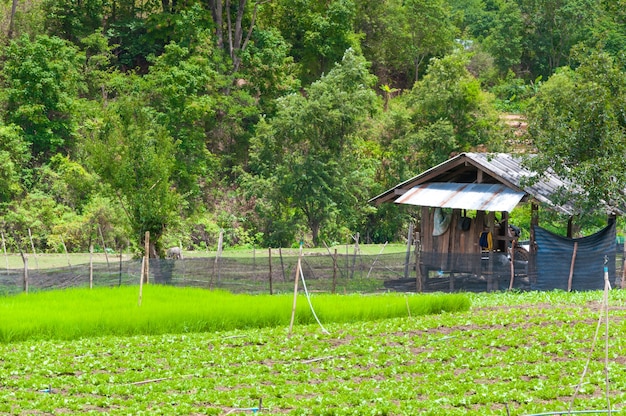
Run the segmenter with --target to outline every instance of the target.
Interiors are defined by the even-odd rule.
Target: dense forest
[[[538,173],[550,168],[581,185],[574,197],[582,214],[591,214],[600,201],[623,205],[626,186],[626,0],[0,0],[0,226],[9,249],[27,248],[29,236],[39,251],[84,251],[105,236],[111,246],[140,248],[145,231],[150,231],[153,255],[162,254],[165,246],[182,244],[186,248],[215,248],[221,230],[226,246],[286,247],[302,240],[314,246],[348,241],[358,233],[362,242],[397,241],[403,237],[412,212],[391,204],[377,208],[366,203],[370,198],[461,151],[525,152],[538,155],[531,162]]]

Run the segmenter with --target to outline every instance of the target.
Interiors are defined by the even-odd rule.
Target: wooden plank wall
[[[480,273],[480,257],[481,249],[479,243],[480,235],[485,229],[487,222],[485,211],[475,211],[469,230],[461,230],[458,225],[462,215],[462,210],[456,209],[452,211],[452,219],[448,229],[442,236],[432,236],[433,224],[434,208],[421,207],[421,231],[420,235],[422,251],[426,253],[439,253],[441,256],[441,265],[428,265],[426,266],[440,267],[445,270],[464,268],[462,263],[467,263],[468,257],[476,256],[476,261],[467,272]]]

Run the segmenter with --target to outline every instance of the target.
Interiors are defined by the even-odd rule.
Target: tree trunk
[[[209,6],[211,10],[213,19],[216,29],[216,42],[218,48],[222,49],[224,45],[223,42],[223,5],[222,0],[209,0]]]
[[[313,245],[318,248],[319,242],[319,237],[320,223],[316,222],[314,222],[310,224],[310,226],[312,234]]]
[[[10,16],[8,33],[7,33],[9,41],[13,36],[14,26],[14,19],[16,12],[18,0],[13,0],[12,3],[11,11]]]

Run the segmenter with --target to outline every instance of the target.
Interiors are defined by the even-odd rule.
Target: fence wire
[[[413,251],[408,258],[405,253],[369,255],[361,254],[319,254],[302,256],[302,271],[310,292],[345,293],[375,293],[389,291],[414,292],[441,292],[506,290],[511,287],[520,290],[549,290],[567,287],[567,272],[558,276],[550,275],[550,282],[542,277],[541,271],[529,267],[534,259],[515,259],[512,269],[510,259],[500,253],[490,261],[488,256],[466,255],[447,253],[443,263],[441,253],[420,253],[418,257]],[[149,259],[149,283],[225,290],[235,293],[292,293],[298,256],[267,257],[190,257],[178,260]],[[139,284],[141,273],[141,259],[107,263],[81,264],[63,267],[28,270],[28,291],[87,287],[107,287]],[[0,272],[0,294],[15,294],[25,291],[24,269],[6,269]],[[623,259],[623,245],[618,245],[614,258],[615,268],[610,278],[614,289],[621,286]],[[567,262],[566,270],[570,265],[571,253],[555,254],[554,262]],[[603,281],[603,267],[599,263],[597,276],[591,276],[592,280]],[[578,262],[599,260],[579,258]],[[594,287],[579,289],[574,285],[572,290],[588,290]]]

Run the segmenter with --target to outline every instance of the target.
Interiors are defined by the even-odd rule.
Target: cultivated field
[[[261,403],[263,414],[322,415],[524,415],[571,410],[621,410],[626,408],[626,315],[624,291],[612,291],[609,303],[608,343],[605,349],[604,322],[595,337],[601,311],[602,293],[529,292],[469,295],[473,304],[469,310],[424,316],[408,316],[348,323],[334,323],[322,320],[326,333],[316,324],[295,326],[291,337],[285,324],[270,328],[153,335],[87,337],[69,341],[38,340],[0,344],[0,414],[43,414],[252,414]],[[608,395],[605,367],[608,359]]]

